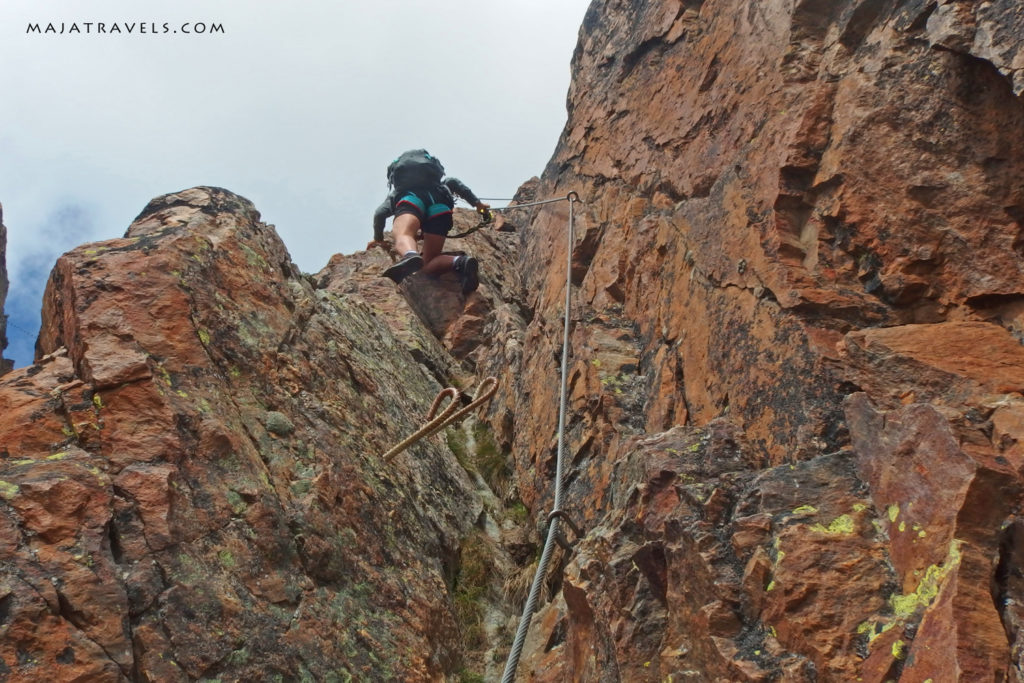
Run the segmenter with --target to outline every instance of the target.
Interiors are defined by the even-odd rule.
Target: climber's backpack
[[[417,149],[404,152],[387,167],[387,177],[389,186],[401,191],[418,188],[431,187],[438,185],[444,175],[444,169],[440,161],[431,155],[424,149]]]

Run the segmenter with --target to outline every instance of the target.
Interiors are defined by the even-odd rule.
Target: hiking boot
[[[409,254],[385,270],[382,275],[391,279],[397,284],[401,282],[404,278],[422,268],[423,264],[423,258],[418,254]]]
[[[477,289],[479,285],[479,265],[477,259],[463,256],[456,268],[461,284],[462,294],[467,295]]]

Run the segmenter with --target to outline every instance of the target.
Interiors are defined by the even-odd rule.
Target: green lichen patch
[[[222,550],[217,554],[221,565],[225,568],[232,568],[236,566],[237,562],[233,554],[228,550]]]
[[[869,644],[877,638],[895,626],[895,622],[891,621],[882,622],[870,620],[862,623],[858,626],[857,631],[858,635],[867,636]]]
[[[269,270],[268,264],[265,258],[250,247],[243,244],[240,247],[245,255],[247,264],[252,267],[257,267],[264,270]]]
[[[268,431],[279,436],[287,436],[295,432],[295,427],[291,420],[284,414],[276,411],[268,411],[264,417],[264,423]]]
[[[17,485],[6,481],[0,480],[0,497],[10,500],[16,496],[17,496],[20,491],[20,487]]]
[[[242,515],[247,509],[249,507],[241,495],[235,491],[229,489],[225,495],[228,503],[235,515]]]
[[[907,594],[895,595],[890,598],[890,604],[894,613],[897,617],[906,618],[914,614],[918,609],[928,607],[937,596],[945,580],[950,573],[959,566],[961,558],[960,541],[954,540],[951,544],[947,557],[943,563],[929,566],[925,571],[915,590]]]
[[[898,517],[900,510],[899,505],[889,505],[887,509],[887,514],[890,522],[894,524]]]
[[[839,535],[848,535],[853,533],[856,529],[856,525],[852,517],[848,514],[844,514],[833,520],[827,527],[820,524],[816,524],[811,527],[812,530],[821,533],[834,536]]]

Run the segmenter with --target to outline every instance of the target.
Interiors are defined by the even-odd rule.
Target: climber
[[[434,277],[453,270],[458,274],[463,293],[467,294],[476,290],[479,284],[477,259],[466,255],[454,256],[442,253],[445,240],[453,225],[452,213],[456,195],[473,205],[485,218],[489,218],[489,205],[480,201],[470,189],[458,179],[444,176],[444,169],[439,160],[432,156],[424,149],[406,151],[388,166],[387,174],[390,191],[383,203],[376,209],[373,219],[374,242],[369,246],[383,246],[383,231],[386,218],[394,216],[392,227],[396,249],[403,257],[381,274],[398,283],[417,270]],[[423,255],[417,252],[417,235],[422,229]]]

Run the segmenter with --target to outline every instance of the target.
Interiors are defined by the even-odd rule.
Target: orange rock
[[[556,203],[505,212],[516,232],[485,230],[450,246],[481,258],[481,287],[466,298],[453,278],[412,277],[399,288],[379,276],[392,257],[381,249],[331,259],[317,276],[302,275],[250,202],[218,188],[195,188],[153,199],[121,239],[80,247],[60,257],[47,288],[37,364],[0,378],[0,558],[1,670],[13,680],[66,678],[443,680],[496,655],[508,648],[506,617],[520,608],[486,591],[488,654],[466,651],[457,603],[462,539],[484,527],[509,544],[510,563],[532,561],[551,505],[559,443],[566,457],[563,508],[584,530],[572,552],[559,550],[518,671],[521,680],[900,681],[1015,678],[1024,652],[1021,411],[1023,352],[1024,109],[1020,103],[1023,18],[1016,3],[688,1],[597,3],[587,15],[574,58],[567,125],[543,176],[521,187],[519,202],[578,194],[582,203]],[[493,435],[494,469],[509,481],[484,502],[455,456],[456,436],[423,439],[385,468],[377,456],[414,431],[441,385],[472,386],[489,374],[502,386],[481,419]],[[557,435],[564,314],[570,322],[567,426]]]
[[[1,670],[12,680],[38,680],[40,670],[50,678],[182,680],[218,675],[241,679],[325,677],[344,671],[360,678],[389,652],[400,653],[386,664],[399,679],[435,678],[456,667],[458,635],[440,556],[451,557],[481,512],[467,476],[448,450],[430,440],[384,470],[373,455],[416,429],[417,408],[429,403],[438,386],[363,299],[330,300],[291,264],[284,246],[247,201],[217,188],[196,188],[153,200],[122,239],[80,247],[60,257],[47,288],[38,364],[7,374],[0,383],[0,486],[2,526],[10,532],[2,547],[5,634]],[[439,373],[454,360],[439,350]],[[271,413],[291,429],[274,428]]]

